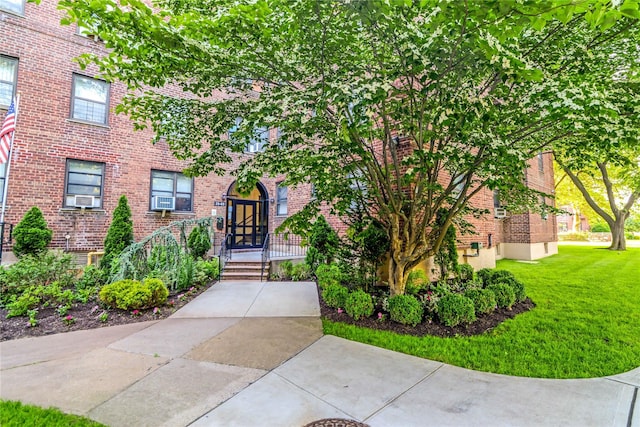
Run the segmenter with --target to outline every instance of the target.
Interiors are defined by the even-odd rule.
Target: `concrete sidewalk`
[[[313,283],[219,282],[166,320],[4,342],[0,344],[0,398],[17,400],[88,416],[109,426],[300,426],[324,418],[356,419],[372,426],[550,426],[640,426],[640,369],[612,377],[583,380],[549,380],[511,377],[467,370],[322,334],[316,288]]]

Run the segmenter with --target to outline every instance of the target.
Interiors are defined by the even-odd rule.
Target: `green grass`
[[[525,283],[528,296],[536,303],[537,307],[503,323],[489,333],[480,336],[443,338],[405,336],[383,331],[376,331],[328,321],[323,321],[325,333],[417,356],[471,369],[520,376],[547,378],[577,378],[596,377],[621,373],[640,366],[640,249],[633,248],[621,253],[581,246],[560,246],[560,254],[540,260],[538,264],[527,264],[509,260],[499,261],[497,268],[509,270]]]
[[[14,401],[8,401],[0,400],[0,426],[5,427],[65,427],[69,426],[78,427],[105,427],[104,425],[87,418],[63,413],[55,408],[44,409],[36,406],[27,405]]]

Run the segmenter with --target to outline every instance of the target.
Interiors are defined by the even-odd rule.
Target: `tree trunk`
[[[390,296],[405,294],[406,279],[408,275],[406,271],[407,264],[402,262],[397,262],[394,258],[392,254],[389,258],[389,280]]]
[[[617,215],[613,224],[610,224],[610,227],[612,235],[612,239],[611,244],[609,248],[611,250],[622,251],[626,251],[626,242],[625,238],[624,229],[625,219],[626,219],[625,215]]]

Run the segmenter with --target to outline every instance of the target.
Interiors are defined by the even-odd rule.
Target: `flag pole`
[[[4,222],[6,206],[7,194],[11,164],[11,161],[13,153],[13,145],[15,137],[15,129],[12,134],[9,152],[9,157],[8,155],[4,184],[4,188],[2,200],[2,205],[0,217],[0,223],[4,229]],[[14,124],[14,128],[17,123],[20,98],[20,93],[19,91],[16,97],[16,102],[14,106],[15,112]],[[4,237],[4,233],[2,233],[2,238]]]

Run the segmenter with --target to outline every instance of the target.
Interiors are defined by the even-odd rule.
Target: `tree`
[[[278,128],[280,140],[267,142],[264,151],[244,161],[235,173],[240,190],[252,188],[262,175],[286,174],[289,187],[312,181],[317,198],[283,224],[296,233],[307,227],[322,202],[329,202],[334,213],[346,214],[355,208],[377,219],[386,229],[390,240],[389,279],[391,294],[403,294],[408,271],[438,251],[451,224],[465,231],[465,214],[482,214],[471,201],[484,188],[499,189],[512,205],[529,206],[539,203],[540,195],[525,186],[523,170],[529,157],[573,133],[575,120],[597,120],[609,110],[591,102],[605,92],[611,79],[595,79],[615,68],[636,71],[640,14],[637,0],[613,3],[607,0],[535,0],[526,2],[421,0],[415,1],[218,0],[214,1],[176,0],[155,3],[152,9],[139,0],[128,0],[123,8],[111,0],[62,0],[58,5],[68,13],[63,22],[76,22],[104,39],[108,55],[87,54],[78,60],[83,67],[95,62],[106,79],[124,81],[131,90],[117,110],[128,114],[140,129],[151,125],[158,135],[164,135],[177,158],[190,159],[189,174],[225,173],[227,163],[265,128]],[[184,98],[166,97],[165,86],[177,86],[187,94]],[[447,213],[436,226],[436,213],[443,207]]]
[[[52,238],[52,231],[48,228],[47,223],[41,211],[38,207],[34,206],[28,211],[17,225],[13,231],[13,235],[15,239],[15,243],[13,247],[14,254],[18,257],[25,255],[35,255],[45,250]]]
[[[590,208],[608,224],[612,234],[611,250],[626,250],[626,243],[624,230],[635,203],[640,197],[640,85],[631,83],[626,77],[624,82],[618,81],[602,99],[610,113],[599,121],[580,124],[568,140],[557,144],[555,151],[556,161],[578,190]]]
[[[119,199],[117,207],[114,209],[113,214],[112,222],[107,232],[104,243],[104,255],[101,261],[101,268],[108,272],[111,268],[113,262],[127,246],[134,242],[132,215],[126,196],[122,195]]]

